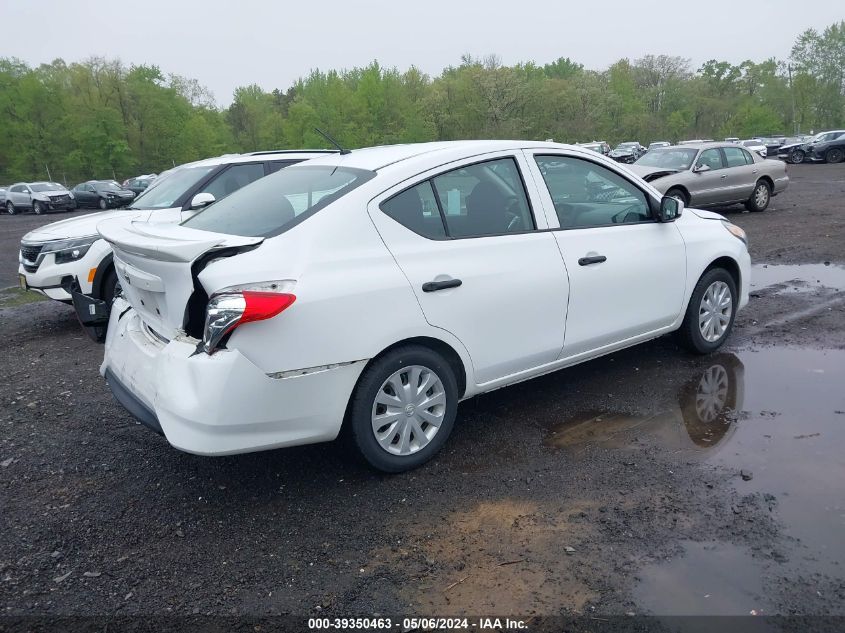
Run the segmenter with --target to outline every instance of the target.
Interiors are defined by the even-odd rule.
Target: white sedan
[[[716,213],[683,208],[683,202],[664,196],[615,162],[583,148],[533,141],[464,141],[369,148],[319,158],[256,181],[177,226],[114,218],[99,224],[100,234],[111,244],[122,292],[112,306],[101,372],[118,400],[143,423],[164,435],[173,446],[195,454],[222,455],[332,440],[344,431],[369,465],[391,473],[416,467],[432,457],[449,438],[460,400],[582,362],[674,331],[689,349],[704,354],[719,348],[730,333],[737,310],[747,303],[750,265],[744,232]],[[77,308],[83,323],[104,310],[89,298],[90,306]]]

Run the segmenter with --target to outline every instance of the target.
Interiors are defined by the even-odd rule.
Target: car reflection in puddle
[[[727,441],[735,428],[737,412],[743,408],[744,386],[744,365],[735,354],[721,354],[711,359],[704,370],[686,383],[680,390],[674,406],[658,413],[649,415],[608,412],[585,411],[551,428],[545,440],[546,445],[558,448],[574,447],[584,443],[597,444],[615,448],[658,445],[670,450],[694,452],[713,449]]]

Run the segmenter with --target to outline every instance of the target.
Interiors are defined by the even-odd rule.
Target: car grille
[[[69,201],[70,199],[68,195],[57,195],[59,196],[55,196],[51,197],[51,201],[54,203],[61,203]]]
[[[43,244],[26,244],[22,243],[20,250],[23,268],[28,272],[36,272],[39,264],[38,257],[43,248]]]

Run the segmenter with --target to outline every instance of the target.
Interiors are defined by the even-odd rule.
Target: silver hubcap
[[[698,417],[702,422],[709,423],[716,419],[726,404],[727,399],[729,378],[726,369],[720,365],[714,365],[705,371],[698,385],[695,404]]]
[[[725,333],[730,322],[732,311],[732,299],[730,289],[727,284],[721,281],[715,281],[708,287],[701,300],[699,311],[699,325],[701,334],[705,341],[712,343],[718,341]]]
[[[431,370],[422,366],[414,365],[400,369],[387,378],[377,392],[372,410],[372,427],[375,437],[382,448],[391,454],[403,456],[413,454],[425,447],[438,432],[446,414],[446,393],[441,379]]]
[[[761,207],[766,205],[769,197],[768,187],[762,184],[757,187],[755,194],[755,201],[757,206]]]

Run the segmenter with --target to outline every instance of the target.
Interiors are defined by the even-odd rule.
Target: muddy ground
[[[0,605],[7,615],[136,614],[475,615],[775,614],[845,615],[845,318],[845,166],[789,166],[792,185],[764,214],[725,212],[749,233],[755,268],[751,304],[739,315],[731,341],[717,356],[691,357],[666,338],[463,403],[448,448],[430,464],[407,475],[381,476],[360,467],[339,445],[322,445],[225,458],[202,458],[181,453],[138,425],[112,399],[97,372],[103,350],[86,339],[68,307],[51,302],[23,304],[10,292],[0,310],[0,372]],[[46,219],[24,216],[0,218],[0,286],[15,283],[13,251],[22,233]]]

